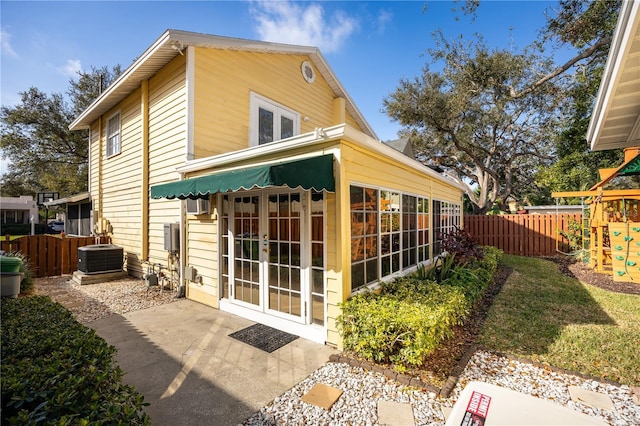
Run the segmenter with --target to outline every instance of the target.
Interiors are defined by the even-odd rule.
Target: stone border
[[[380,373],[386,377],[399,383],[405,385],[423,389],[430,392],[433,392],[444,398],[448,398],[455,387],[460,377],[466,368],[469,361],[477,351],[481,350],[514,361],[531,365],[558,373],[577,376],[585,380],[589,380],[596,381],[619,387],[624,385],[612,380],[600,377],[591,376],[577,372],[560,368],[547,364],[520,357],[513,355],[492,350],[478,344],[472,344],[454,366],[444,385],[440,388],[415,376],[399,373],[393,369],[388,367],[384,367],[369,361],[361,360],[341,354],[332,354],[329,359],[330,362],[338,362]]]

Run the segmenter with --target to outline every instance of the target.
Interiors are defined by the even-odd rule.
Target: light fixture
[[[184,55],[183,50],[184,52],[185,47],[183,43],[180,41],[175,41],[170,44],[171,48],[177,51],[182,55]]]

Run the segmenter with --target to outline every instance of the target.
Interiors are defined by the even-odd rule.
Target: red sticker
[[[474,391],[473,391],[466,410],[465,414],[461,423],[461,426],[483,426],[485,423],[491,399],[491,397],[487,395]]]

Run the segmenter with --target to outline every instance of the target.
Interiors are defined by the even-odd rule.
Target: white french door
[[[324,195],[316,192],[277,189],[244,192],[223,195],[221,225],[221,279],[222,289],[220,305],[222,309],[271,326],[321,342],[326,338],[325,324]]]

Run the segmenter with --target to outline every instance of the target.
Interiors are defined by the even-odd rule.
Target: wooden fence
[[[534,214],[512,215],[470,215],[464,217],[464,226],[479,244],[497,247],[506,253],[525,256],[552,256],[558,254],[558,250],[566,253],[571,251],[567,240],[557,231],[567,231],[571,221],[581,222],[583,214]]]
[[[78,256],[78,248],[83,246],[102,243],[104,242],[94,237],[71,237],[48,235],[42,235],[24,236],[11,241],[8,235],[0,243],[0,249],[7,252],[19,252],[24,256],[28,258],[30,267],[33,272],[33,277],[42,277],[55,276],[65,274],[69,274],[77,270]]]

